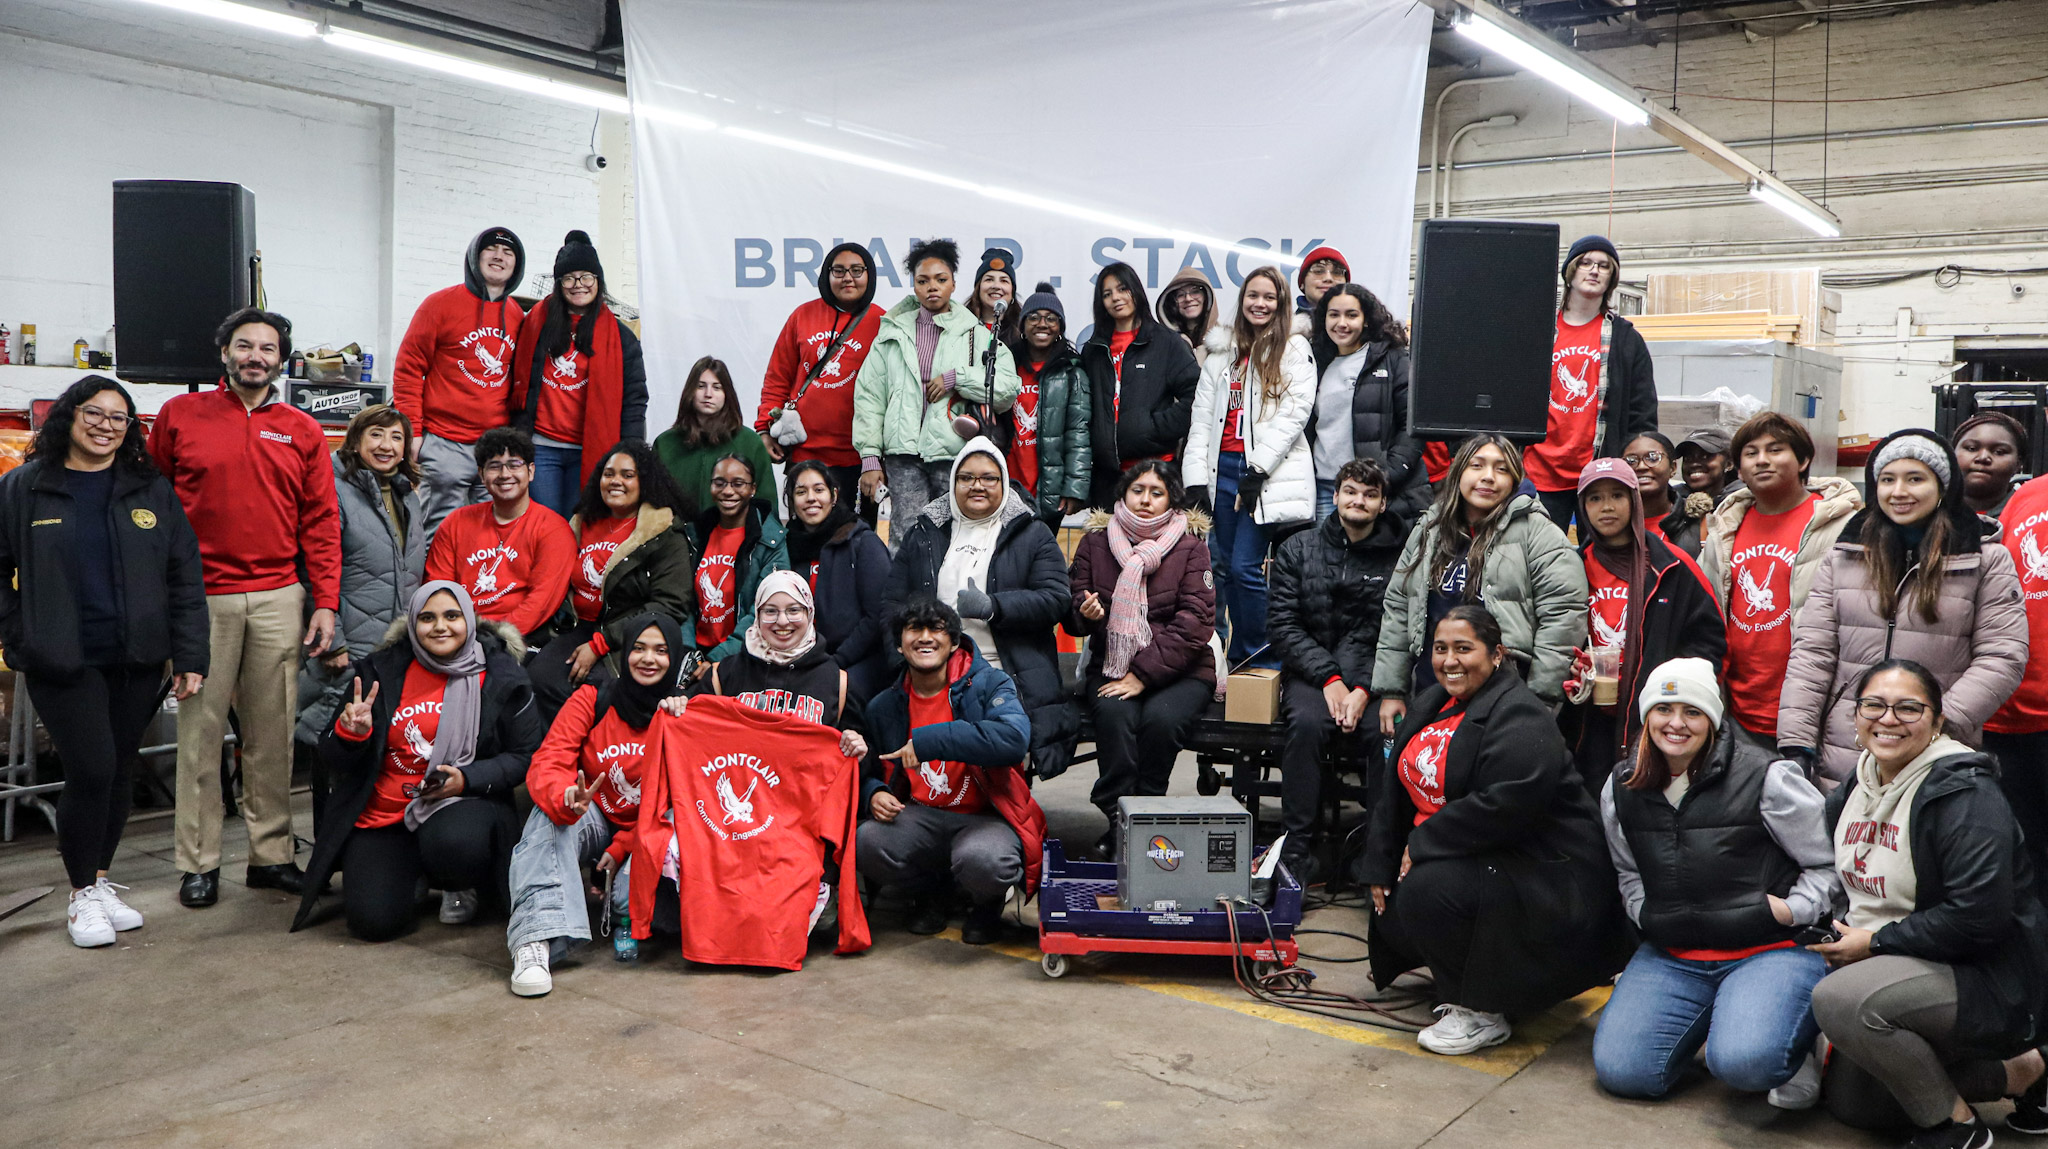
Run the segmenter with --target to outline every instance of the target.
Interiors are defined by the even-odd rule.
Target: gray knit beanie
[[[1906,434],[1890,440],[1879,451],[1872,461],[1870,474],[1873,478],[1892,462],[1902,459],[1910,459],[1921,462],[1933,472],[1942,488],[1946,490],[1952,482],[1953,461],[1948,450],[1935,440],[1922,435]]]

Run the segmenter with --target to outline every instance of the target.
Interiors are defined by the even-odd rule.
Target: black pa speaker
[[[1425,221],[1422,233],[1412,330],[1410,424],[1418,438],[1456,441],[1477,432],[1495,432],[1522,443],[1540,441],[1546,432],[1557,307],[1559,228],[1554,224],[1447,219]]]
[[[253,192],[234,183],[157,180],[123,180],[114,182],[114,284],[117,363],[123,378],[152,382],[205,383],[219,379],[222,369],[212,335],[223,318],[254,301],[252,262],[257,252]]]

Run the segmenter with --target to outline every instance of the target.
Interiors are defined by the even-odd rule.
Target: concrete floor
[[[168,816],[134,821],[113,872],[149,923],[106,950],[78,951],[64,935],[62,890],[0,925],[0,1145],[378,1145],[559,1144],[596,1134],[611,1142],[649,1145],[1463,1147],[1875,1146],[1895,1143],[1848,1131],[1819,1113],[1783,1114],[1702,1077],[1665,1104],[1620,1103],[1597,1092],[1590,1072],[1591,998],[1522,1025],[1515,1041],[1471,1060],[1423,1054],[1408,1036],[1253,1004],[1216,959],[1088,959],[1059,982],[1042,976],[1028,930],[991,949],[902,933],[891,914],[877,914],[875,948],[843,959],[816,945],[805,970],[787,975],[684,966],[671,948],[623,969],[603,953],[558,969],[550,997],[511,996],[501,922],[446,928],[426,914],[416,935],[378,947],[350,941],[337,920],[288,936],[292,899],[241,887],[243,832],[231,821],[220,905],[198,912],[177,906]],[[49,831],[31,814],[18,841],[0,848],[0,893],[63,880]],[[1086,842],[1101,831],[1080,772],[1039,788],[1056,832]],[[1362,966],[1322,965],[1320,985],[1364,993]],[[1358,910],[1319,910],[1308,925],[1364,932]],[[1357,947],[1326,936],[1311,948],[1341,957]]]

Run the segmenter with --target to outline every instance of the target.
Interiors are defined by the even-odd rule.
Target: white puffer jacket
[[[1244,397],[1245,411],[1240,430],[1246,445],[1246,464],[1270,476],[1252,517],[1261,525],[1311,521],[1315,513],[1315,479],[1313,457],[1304,431],[1314,407],[1317,377],[1308,341],[1300,335],[1289,335],[1280,365],[1285,389],[1278,403],[1267,406],[1262,388],[1254,377],[1246,382]],[[1209,350],[1195,398],[1184,468],[1184,480],[1188,486],[1207,486],[1215,498],[1214,482],[1229,399],[1231,373],[1239,357],[1231,327],[1220,324],[1204,340]]]

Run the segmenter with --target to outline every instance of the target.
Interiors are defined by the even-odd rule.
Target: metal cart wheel
[[[1251,966],[1251,971],[1254,979],[1260,980],[1284,967],[1280,963],[1271,961],[1254,961]]]
[[[1055,979],[1063,977],[1068,972],[1069,964],[1067,954],[1046,953],[1042,955],[1041,964],[1042,970],[1047,977]]]
[[[1213,765],[1204,762],[1199,765],[1196,783],[1197,793],[1202,796],[1214,796],[1222,790],[1223,778]]]

